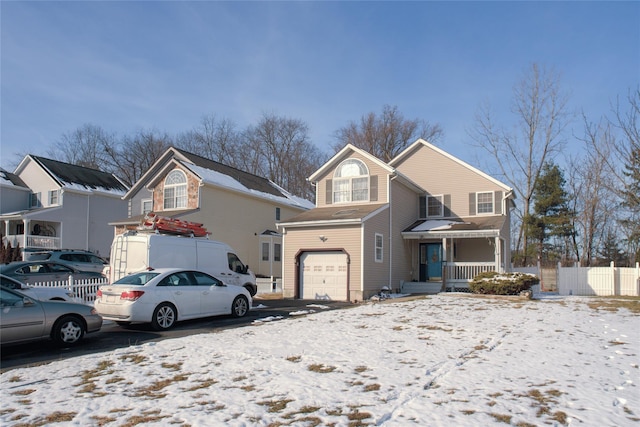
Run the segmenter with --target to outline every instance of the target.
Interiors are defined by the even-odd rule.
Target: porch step
[[[401,281],[401,293],[406,294],[408,293],[413,294],[436,294],[442,291],[442,282],[407,282]]]

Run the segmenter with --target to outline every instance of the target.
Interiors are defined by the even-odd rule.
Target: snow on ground
[[[640,317],[625,308],[611,310],[589,306],[600,298],[558,297],[530,301],[472,297],[450,293],[423,299],[383,301],[341,310],[326,310],[316,303],[288,318],[262,318],[250,326],[207,334],[143,344],[29,368],[11,370],[1,375],[0,425],[4,426],[35,425],[114,426],[289,426],[364,426],[463,426],[496,425],[533,426],[631,426],[640,423]]]

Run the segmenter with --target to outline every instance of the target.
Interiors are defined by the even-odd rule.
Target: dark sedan
[[[100,330],[103,321],[94,308],[86,305],[61,301],[39,301],[20,292],[0,286],[0,341],[2,345],[13,344],[46,339],[51,339],[61,345],[73,345],[80,341],[86,333],[93,332]]]
[[[73,276],[74,280],[97,279],[105,278],[102,274],[95,272],[80,271],[71,267],[57,262],[41,261],[17,261],[0,266],[0,273],[13,278],[25,284],[32,284],[46,282],[52,282],[69,281],[69,276]]]

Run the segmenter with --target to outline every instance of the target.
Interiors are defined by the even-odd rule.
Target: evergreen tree
[[[533,197],[534,205],[533,214],[526,216],[526,231],[529,237],[537,243],[538,249],[538,259],[556,258],[562,254],[566,254],[568,249],[564,243],[566,237],[572,236],[574,232],[572,221],[573,214],[569,208],[568,196],[564,188],[565,182],[562,172],[556,164],[546,162],[540,176],[535,185],[535,192]],[[557,239],[559,243],[551,246],[551,238]],[[552,253],[557,253],[552,257],[548,257]]]
[[[612,230],[608,230],[603,240],[603,244],[599,254],[601,260],[608,265],[612,260],[615,264],[615,266],[622,267],[628,266],[627,255],[624,250],[621,249],[619,245],[619,239]]]
[[[627,230],[627,237],[630,249],[633,252],[630,257],[632,262],[640,262],[640,143],[633,146],[630,151],[628,160],[625,166],[623,173],[626,178],[624,189],[621,193],[623,199],[621,205],[629,211],[629,216],[620,221],[621,225]]]

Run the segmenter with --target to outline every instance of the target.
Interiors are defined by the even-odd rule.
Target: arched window
[[[164,188],[164,201],[163,205],[165,210],[174,209],[186,208],[187,204],[187,182],[186,175],[181,171],[176,169],[170,172],[165,179]]]
[[[362,161],[355,159],[348,159],[341,163],[336,170],[334,174],[333,187],[333,203],[356,202],[365,202],[369,200],[369,173],[366,166]]]

